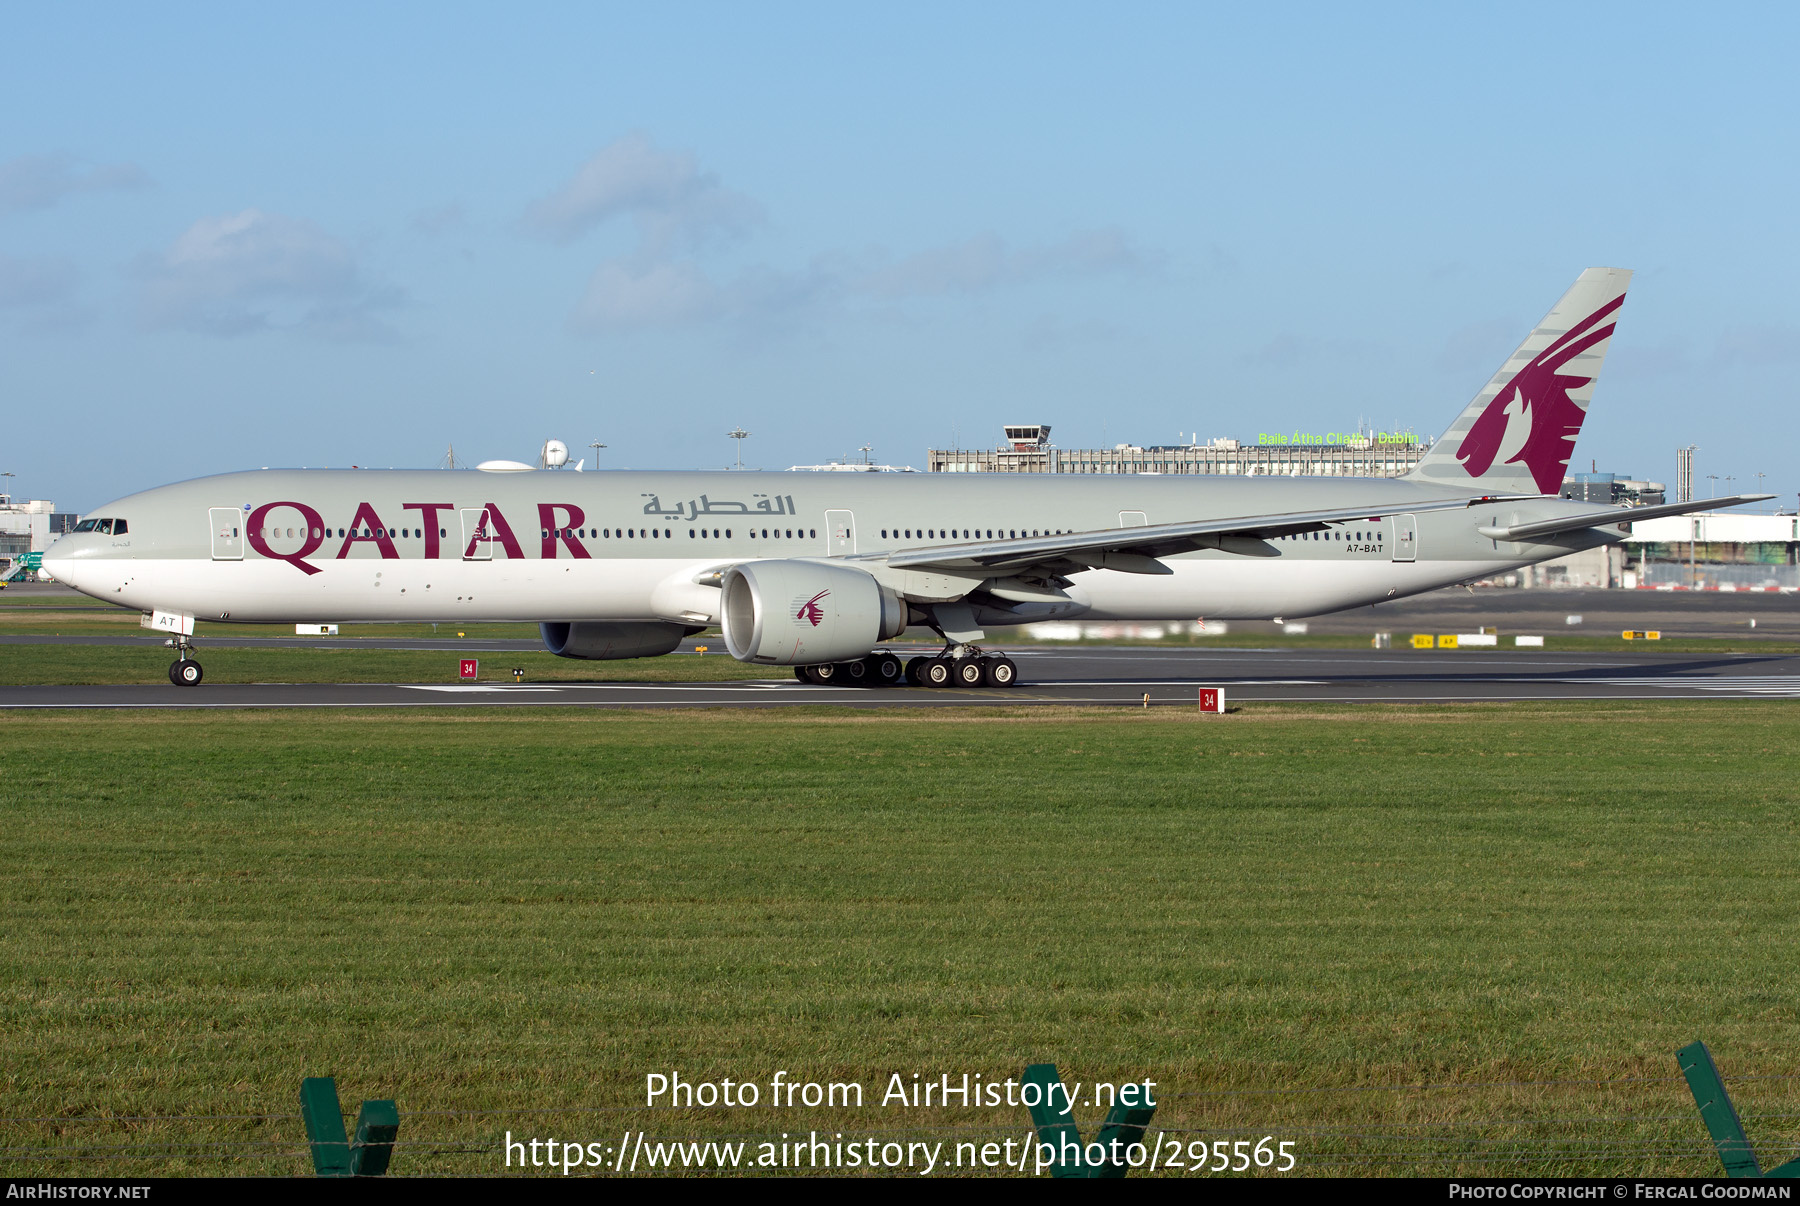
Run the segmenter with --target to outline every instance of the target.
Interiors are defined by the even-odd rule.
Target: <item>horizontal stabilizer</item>
[[[1772,494],[1749,494],[1708,500],[1639,507],[1610,508],[1605,510],[1503,527],[1484,526],[1477,529],[1480,535],[1499,541],[1521,541],[1554,534],[1613,524],[1628,524],[1638,521],[1723,508],[1774,498]]]

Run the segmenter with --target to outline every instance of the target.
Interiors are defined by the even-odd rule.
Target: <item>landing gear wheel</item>
[[[832,663],[821,663],[808,667],[809,675],[812,682],[819,685],[833,685],[837,683],[840,677],[840,665]]]
[[[964,658],[954,664],[954,677],[957,685],[970,688],[980,687],[983,683],[985,675],[981,660],[974,658]]]
[[[870,666],[869,678],[872,685],[881,686],[889,686],[898,685],[904,679],[904,668],[900,659],[890,652],[873,655],[868,659]]]
[[[809,671],[809,667],[803,666],[795,666],[793,669],[795,678],[802,683],[808,683],[812,681]]]
[[[927,660],[921,671],[921,679],[924,685],[931,687],[946,687],[954,682],[952,663],[946,658],[933,658]]]
[[[925,669],[935,659],[925,656],[916,656],[907,661],[904,672],[904,677],[909,685],[922,687],[928,685],[924,676]]]
[[[859,687],[871,685],[870,665],[867,659],[860,659],[839,664],[835,667],[837,680],[844,685]]]
[[[1017,680],[1017,667],[1009,658],[999,657],[988,660],[983,671],[983,683],[989,687],[1004,688],[1014,686]]]
[[[172,664],[169,673],[171,681],[176,685],[187,686],[199,685],[203,678],[203,670],[199,662],[189,659],[183,659]]]

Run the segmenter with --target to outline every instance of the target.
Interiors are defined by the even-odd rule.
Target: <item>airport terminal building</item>
[[[1004,427],[1005,440],[993,449],[928,449],[928,472],[1136,474],[1202,474],[1282,476],[1401,476],[1415,467],[1431,443],[1408,432],[1288,433],[1259,435],[1256,443],[1221,437],[1187,444],[1144,446],[1122,443],[1106,449],[1061,449],[1050,444],[1051,427],[1046,424],[1009,424]]]

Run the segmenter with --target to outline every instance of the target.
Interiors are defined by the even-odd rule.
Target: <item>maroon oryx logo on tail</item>
[[[1573,359],[1611,336],[1616,324],[1605,320],[1617,312],[1624,299],[1623,293],[1566,332],[1512,377],[1469,429],[1455,453],[1471,477],[1479,478],[1488,472],[1502,452],[1509,452],[1502,463],[1525,464],[1541,494],[1558,494],[1585,412],[1570,396],[1571,392],[1589,384],[1594,378],[1558,372]]]
[[[830,591],[825,589],[800,605],[795,614],[796,620],[808,620],[812,626],[817,627],[824,619],[822,610],[818,605],[821,600],[829,595]]]

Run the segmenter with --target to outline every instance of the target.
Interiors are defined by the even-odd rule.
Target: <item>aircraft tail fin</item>
[[[1619,268],[1587,268],[1406,477],[1411,479],[1464,487],[1477,486],[1496,492],[1558,495],[1632,274]]]

